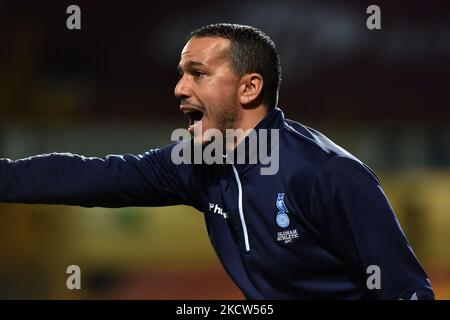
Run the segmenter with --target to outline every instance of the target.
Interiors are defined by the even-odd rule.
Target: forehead
[[[222,38],[208,37],[192,37],[186,44],[181,53],[181,58],[180,65],[190,62],[197,62],[201,63],[205,65],[214,65],[223,62],[227,55],[230,45],[230,40]]]

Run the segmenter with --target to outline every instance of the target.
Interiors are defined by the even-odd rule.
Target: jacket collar
[[[279,148],[274,148],[274,145],[279,143],[279,130],[284,122],[284,115],[280,108],[275,107],[262,119],[245,139],[231,152],[226,155],[226,163],[233,164],[238,172],[238,173],[243,174],[251,168],[258,166],[258,167],[267,165],[268,158],[272,156],[272,149],[278,152]]]

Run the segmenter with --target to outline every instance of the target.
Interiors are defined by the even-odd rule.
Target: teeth
[[[194,111],[189,111],[185,114],[188,116],[189,121],[189,125],[193,125],[194,123],[193,117],[192,116],[192,112]]]

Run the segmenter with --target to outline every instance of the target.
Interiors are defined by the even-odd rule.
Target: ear
[[[240,104],[247,105],[254,102],[259,97],[263,87],[263,79],[261,75],[257,73],[253,73],[249,74],[246,74],[241,78],[239,88],[239,94]]]

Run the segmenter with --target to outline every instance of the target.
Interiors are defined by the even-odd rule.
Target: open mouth
[[[192,110],[188,110],[184,113],[188,116],[190,126],[195,124],[195,122],[200,121],[202,120],[203,116],[203,112],[198,110],[190,109]]]
[[[189,121],[188,129],[191,134],[194,134],[195,128],[201,128],[201,123],[204,116],[204,112],[198,107],[189,105],[181,105],[180,108],[183,113],[188,117]]]

